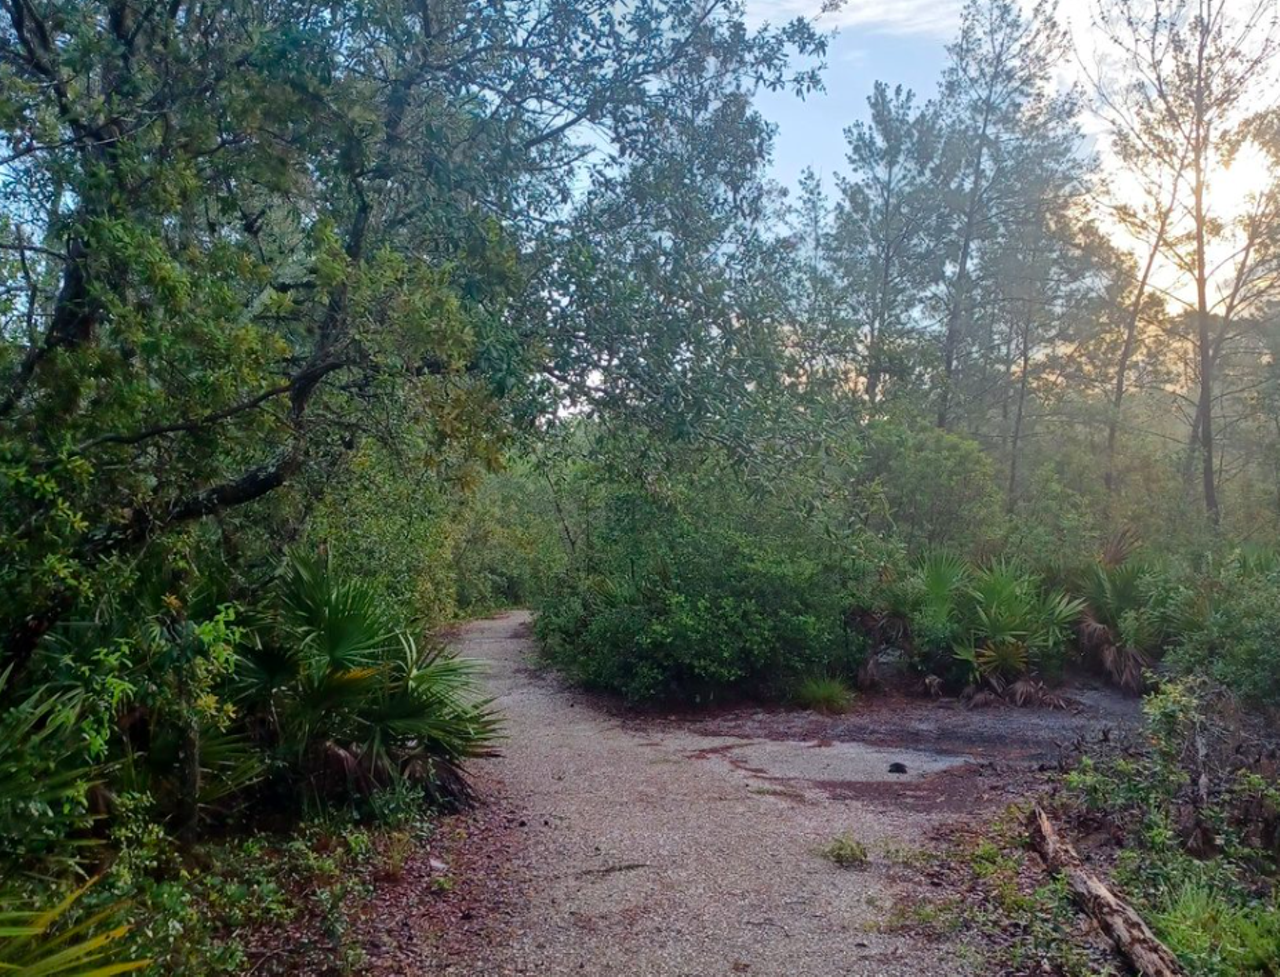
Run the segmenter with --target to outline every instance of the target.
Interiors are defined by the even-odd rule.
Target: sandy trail
[[[954,948],[927,943],[885,924],[910,875],[900,865],[901,851],[917,848],[943,813],[924,804],[877,804],[877,788],[929,798],[930,782],[971,759],[961,755],[882,748],[855,743],[701,735],[678,723],[633,725],[594,709],[586,698],[530,667],[529,615],[516,612],[466,625],[454,640],[460,653],[489,663],[488,684],[508,722],[502,756],[478,763],[480,775],[497,777],[520,810],[523,823],[515,873],[524,895],[497,940],[461,961],[424,963],[424,971],[461,975],[521,974],[701,977],[705,975],[948,975],[968,972]],[[814,849],[847,831],[869,848],[872,862],[862,869],[840,869],[817,855]],[[891,762],[907,764],[906,776],[888,773]],[[859,791],[831,789],[854,782]]]

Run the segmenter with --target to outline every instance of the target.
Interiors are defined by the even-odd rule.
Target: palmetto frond
[[[412,737],[417,744],[440,756],[457,761],[470,757],[487,748],[497,734],[499,725],[489,700],[478,700],[473,692],[477,686],[479,663],[452,655],[441,647],[422,652],[410,636],[402,637],[402,658],[395,669],[400,672],[389,685],[386,701],[391,717],[388,727],[402,735]]]
[[[0,908],[0,972],[11,977],[103,977],[137,971],[149,965],[149,960],[124,961],[119,942],[129,929],[126,925],[111,925],[119,913],[119,907],[110,907],[73,923],[67,922],[76,904],[92,883],[88,883],[70,894],[52,908],[41,910],[16,910]],[[0,891],[0,907],[13,905],[16,900]]]
[[[971,576],[968,564],[956,554],[945,551],[934,551],[925,556],[920,563],[920,578],[925,602],[928,607],[945,612],[950,610],[956,595],[966,587]]]
[[[953,649],[957,660],[968,663],[975,681],[982,680],[999,692],[1011,683],[1026,678],[1034,668],[1043,667],[1050,656],[1062,647],[1073,624],[1082,612],[1083,603],[1061,592],[1044,589],[1041,580],[1013,563],[1000,561],[972,574],[963,594],[962,628],[963,638]]]
[[[1002,691],[1008,683],[1026,674],[1031,663],[1027,645],[1023,642],[1012,640],[1001,640],[989,643],[978,650],[976,657],[978,668],[982,676],[998,691]]]
[[[1036,605],[1033,612],[1037,623],[1035,635],[1035,642],[1041,650],[1052,650],[1060,647],[1065,643],[1072,627],[1080,618],[1085,609],[1085,602],[1059,591],[1047,591],[1037,595]]]
[[[498,724],[489,704],[476,696],[478,666],[437,648],[422,650],[412,636],[398,630],[371,590],[361,582],[340,577],[314,559],[294,553],[280,575],[278,615],[257,633],[245,656],[243,704],[262,719],[284,759],[328,790],[338,783],[364,790],[383,785],[412,768],[426,778],[462,784],[457,764],[483,750],[496,736]]]
[[[1148,580],[1150,571],[1139,563],[1131,561],[1115,565],[1097,564],[1085,573],[1080,586],[1084,608],[1080,618],[1078,632],[1082,651],[1098,663],[1115,684],[1129,691],[1140,692],[1145,686],[1145,671],[1151,667],[1154,652],[1164,643],[1167,627],[1162,609],[1153,604]]]
[[[395,628],[389,625],[373,588],[358,579],[335,577],[328,566],[317,558],[295,553],[286,563],[280,586],[281,627],[295,640],[305,659],[303,668],[319,683],[330,671],[354,672],[377,664],[396,644]]]
[[[83,742],[78,726],[81,719],[80,694],[36,688],[0,709],[0,869],[7,858],[17,852],[46,856],[48,847],[62,842],[72,832],[89,824],[82,800],[95,772],[82,759]],[[11,680],[11,671],[0,672],[0,694],[4,693]]]
[[[1126,526],[1119,529],[1112,534],[1105,543],[1100,558],[1101,566],[1107,569],[1117,568],[1125,564],[1141,544],[1141,539],[1136,530]]]

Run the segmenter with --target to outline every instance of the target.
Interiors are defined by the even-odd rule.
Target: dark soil
[[[1139,700],[1110,689],[1089,685],[1066,688],[1067,709],[999,705],[983,708],[967,708],[956,698],[934,699],[897,693],[873,693],[859,696],[850,712],[839,716],[778,707],[729,707],[634,717],[630,720],[638,727],[659,730],[674,723],[703,735],[829,742],[859,742],[884,747],[900,747],[972,756],[976,761],[1001,761],[1033,766],[1052,765],[1085,743],[1115,738],[1137,727],[1141,718]]]
[[[423,960],[443,961],[464,958],[478,945],[502,940],[511,916],[522,901],[522,881],[512,870],[526,820],[499,780],[487,778],[474,783],[483,801],[468,811],[441,819],[430,846],[412,856],[399,879],[379,881],[376,894],[355,922],[355,937],[368,960],[363,972],[374,977],[396,977],[421,974]]]

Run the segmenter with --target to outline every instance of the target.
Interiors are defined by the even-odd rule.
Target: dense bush
[[[593,483],[592,511],[577,514],[576,557],[541,603],[536,629],[548,659],[585,684],[619,693],[631,699],[672,698],[700,701],[727,694],[780,694],[791,678],[826,670],[849,672],[858,653],[844,627],[847,575],[836,548],[807,519],[791,516],[778,495],[764,495],[722,462],[710,457],[666,473],[649,488],[620,479],[581,475]]]
[[[35,663],[44,683],[15,689],[8,673],[0,673],[0,866],[5,876],[0,905],[24,913],[13,940],[0,946],[0,970],[11,960],[32,967],[61,908],[52,916],[30,915],[27,907],[60,903],[70,877],[96,868],[104,878],[83,901],[91,905],[49,939],[89,940],[68,962],[116,959],[128,948],[98,958],[97,951],[123,934],[99,940],[99,924],[128,912],[144,923],[128,941],[178,967],[182,933],[192,948],[191,972],[224,972],[196,937],[209,927],[180,849],[188,851],[212,826],[233,827],[246,817],[288,825],[309,810],[366,806],[389,791],[415,790],[418,809],[454,802],[468,795],[460,765],[494,738],[496,719],[477,695],[474,667],[404,630],[377,585],[336,572],[329,560],[298,552],[287,557],[250,600],[218,603],[213,593],[194,592],[189,603],[166,591],[131,629],[114,620],[68,625],[46,644]],[[238,972],[233,954],[224,971]]]
[[[545,603],[536,626],[549,658],[585,684],[621,693],[631,699],[662,697],[702,701],[727,692],[777,692],[788,676],[842,662],[846,650],[841,625],[841,599],[819,562],[793,552],[785,541],[764,539],[728,528],[703,528],[669,521],[644,555],[610,573],[567,573]]]
[[[962,439],[882,423],[870,427],[865,447],[845,428],[853,452],[813,461],[799,454],[784,466],[654,442],[634,433],[608,436],[587,426],[545,479],[553,493],[539,538],[544,552],[559,550],[559,570],[538,605],[537,631],[549,660],[580,682],[635,698],[682,698],[699,701],[727,694],[783,695],[801,679],[836,678],[864,686],[877,684],[877,663],[893,652],[936,688],[986,690],[1020,703],[1054,701],[1048,688],[1071,663],[1093,669],[1121,688],[1141,692],[1163,659],[1174,669],[1208,674],[1254,703],[1280,703],[1274,658],[1278,578],[1271,550],[1224,556],[1218,546],[1202,564],[1172,558],[1129,531],[1087,533],[1081,498],[1047,470],[1035,477],[1048,495],[1008,522],[992,507],[990,472]],[[910,556],[913,547],[939,535],[956,541]]]
[[[931,427],[914,427],[888,422],[870,424],[865,433],[866,448],[865,465],[858,477],[875,485],[883,496],[889,519],[884,529],[897,535],[913,550],[947,546],[964,554],[978,551],[998,540],[1004,528],[1000,493],[991,459],[975,441]]]
[[[518,460],[508,471],[486,471],[473,464],[456,461],[440,470],[413,471],[383,448],[372,444],[359,451],[336,476],[309,516],[304,540],[325,552],[347,573],[374,591],[382,608],[404,626],[435,627],[455,619],[529,602],[563,559],[545,482]]]
[[[1187,621],[1172,656],[1174,666],[1187,674],[1208,675],[1254,704],[1280,709],[1280,571],[1273,559],[1259,560],[1238,555],[1226,563],[1215,577],[1206,581],[1207,593],[1202,614]]]

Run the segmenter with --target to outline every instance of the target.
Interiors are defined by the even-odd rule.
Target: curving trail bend
[[[911,873],[901,866],[901,852],[920,847],[929,828],[957,813],[930,810],[932,783],[970,762],[969,756],[877,747],[860,743],[701,735],[679,722],[635,723],[612,716],[528,663],[534,651],[526,612],[514,612],[465,625],[453,640],[461,654],[488,662],[488,684],[506,718],[508,738],[499,756],[478,762],[480,777],[498,779],[521,813],[521,839],[511,871],[519,880],[521,895],[499,935],[463,959],[422,961],[425,973],[492,977],[500,974],[690,977],[730,974],[825,977],[965,974],[969,971],[957,948],[927,942],[890,924],[896,898],[909,893]],[[839,869],[815,853],[816,848],[847,831],[868,847],[872,860],[863,868]],[[894,761],[907,764],[906,777],[887,772]]]

